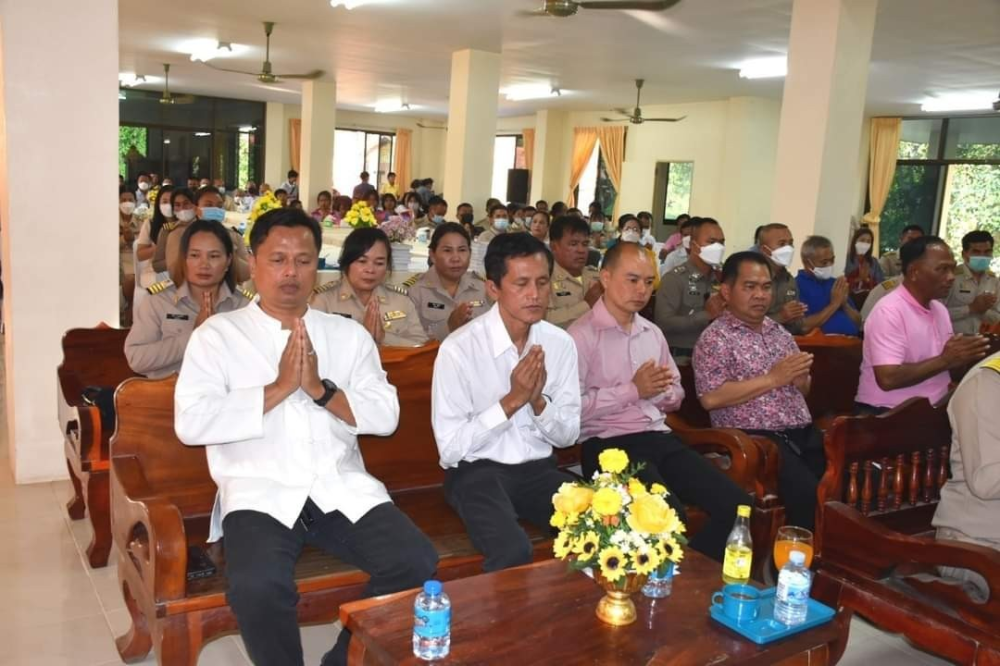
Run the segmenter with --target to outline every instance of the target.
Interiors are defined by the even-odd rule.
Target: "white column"
[[[494,144],[496,132],[501,59],[500,54],[471,50],[453,52],[452,60],[445,170],[445,197],[453,206],[462,201],[473,202],[477,207],[491,196]]]
[[[66,477],[62,435],[58,426],[56,369],[61,360],[61,337],[68,328],[93,326],[102,321],[117,326],[119,314],[119,257],[117,232],[118,60],[118,0],[90,0],[76,3],[63,0],[0,0],[0,216],[2,223],[4,301],[7,432],[8,454],[18,483]],[[68,206],[52,183],[56,173],[66,174],[70,182],[86,182],[87,196]]]
[[[330,188],[332,183],[334,142],[336,121],[336,82],[307,81],[303,84],[302,99],[302,109],[299,198],[307,210],[314,203],[315,197],[319,192]]]
[[[793,6],[787,77],[785,82],[779,131],[771,221],[788,224],[799,244],[809,234],[825,235],[832,240],[840,262],[846,251],[851,217],[856,214],[857,190],[861,177],[858,158],[860,147],[871,50],[876,17],[877,0],[795,0]]]
[[[266,107],[265,136],[265,163],[262,183],[268,183],[276,190],[284,180],[290,167],[289,160],[289,121],[284,104],[279,102],[267,102]]]
[[[565,198],[565,183],[561,180],[563,176],[563,140],[567,115],[564,111],[541,110],[536,113],[535,138],[535,147],[531,178],[531,202],[544,198],[550,205]]]

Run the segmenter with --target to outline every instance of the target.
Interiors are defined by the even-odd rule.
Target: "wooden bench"
[[[936,541],[931,523],[942,484],[947,480],[951,432],[945,408],[933,408],[926,399],[912,399],[884,415],[837,419],[826,434],[825,443],[829,466],[819,489],[820,506],[817,518],[815,597],[832,606],[849,608],[885,630],[900,633],[917,646],[962,664],[1000,664],[1000,553],[987,548],[950,541]],[[945,583],[938,575],[937,565],[974,569],[985,577],[991,587],[991,597],[985,605],[972,602],[958,586]]]
[[[106,566],[111,544],[108,473],[110,431],[102,427],[99,408],[84,402],[82,395],[84,388],[89,386],[114,387],[126,379],[135,375],[129,367],[123,351],[128,329],[114,329],[103,323],[92,329],[81,328],[68,330],[62,338],[63,360],[57,370],[59,396],[58,408],[68,470],[75,494],[66,505],[70,518],[77,521],[89,514],[94,534],[87,552],[89,564],[94,568]]]
[[[814,355],[811,375],[813,380],[812,389],[805,400],[817,427],[824,431],[836,416],[854,414],[854,404],[859,382],[863,350],[863,341],[856,337],[837,335],[811,334],[794,338],[800,350]]]

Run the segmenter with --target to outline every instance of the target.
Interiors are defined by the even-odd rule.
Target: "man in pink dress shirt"
[[[631,461],[646,463],[638,477],[647,484],[661,483],[672,492],[667,499],[683,518],[685,504],[697,505],[708,513],[711,520],[691,539],[691,547],[721,562],[738,505],[751,503],[750,497],[719,470],[673,434],[664,423],[665,413],[678,409],[684,396],[677,367],[660,328],[637,314],[650,300],[655,267],[642,247],[635,243],[619,243],[607,253],[599,276],[605,292],[592,309],[567,329],[577,346],[582,402],[581,429],[583,473],[588,479],[598,468],[598,455],[607,448],[625,449]]]
[[[947,298],[955,278],[956,264],[952,252],[943,239],[933,236],[923,236],[910,241],[899,250],[904,278],[901,289],[896,289],[879,301],[866,321],[862,368],[856,402],[857,413],[868,414],[885,412],[914,397],[924,397],[936,404],[947,395],[951,378],[949,371],[961,370],[986,356],[989,341],[982,336],[954,335],[948,310],[939,299]]]

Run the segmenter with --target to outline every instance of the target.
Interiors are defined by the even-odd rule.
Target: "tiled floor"
[[[120,664],[113,639],[127,630],[129,621],[118,587],[115,566],[91,571],[83,555],[91,535],[88,521],[69,521],[64,508],[71,491],[69,481],[15,487],[6,458],[0,458],[0,591],[0,666],[97,666]],[[909,646],[901,638],[881,632],[856,619],[852,626],[849,648],[841,664],[848,666],[922,666],[946,663]],[[207,644],[198,663],[202,666],[245,666],[250,663],[238,636],[229,636]],[[334,642],[340,625],[332,624],[303,628],[306,663],[314,666]],[[142,664],[155,664],[152,656]]]

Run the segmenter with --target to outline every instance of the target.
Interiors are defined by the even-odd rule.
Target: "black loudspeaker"
[[[512,202],[517,203],[528,203],[529,193],[529,169],[509,169],[508,174],[506,195],[508,203]]]

